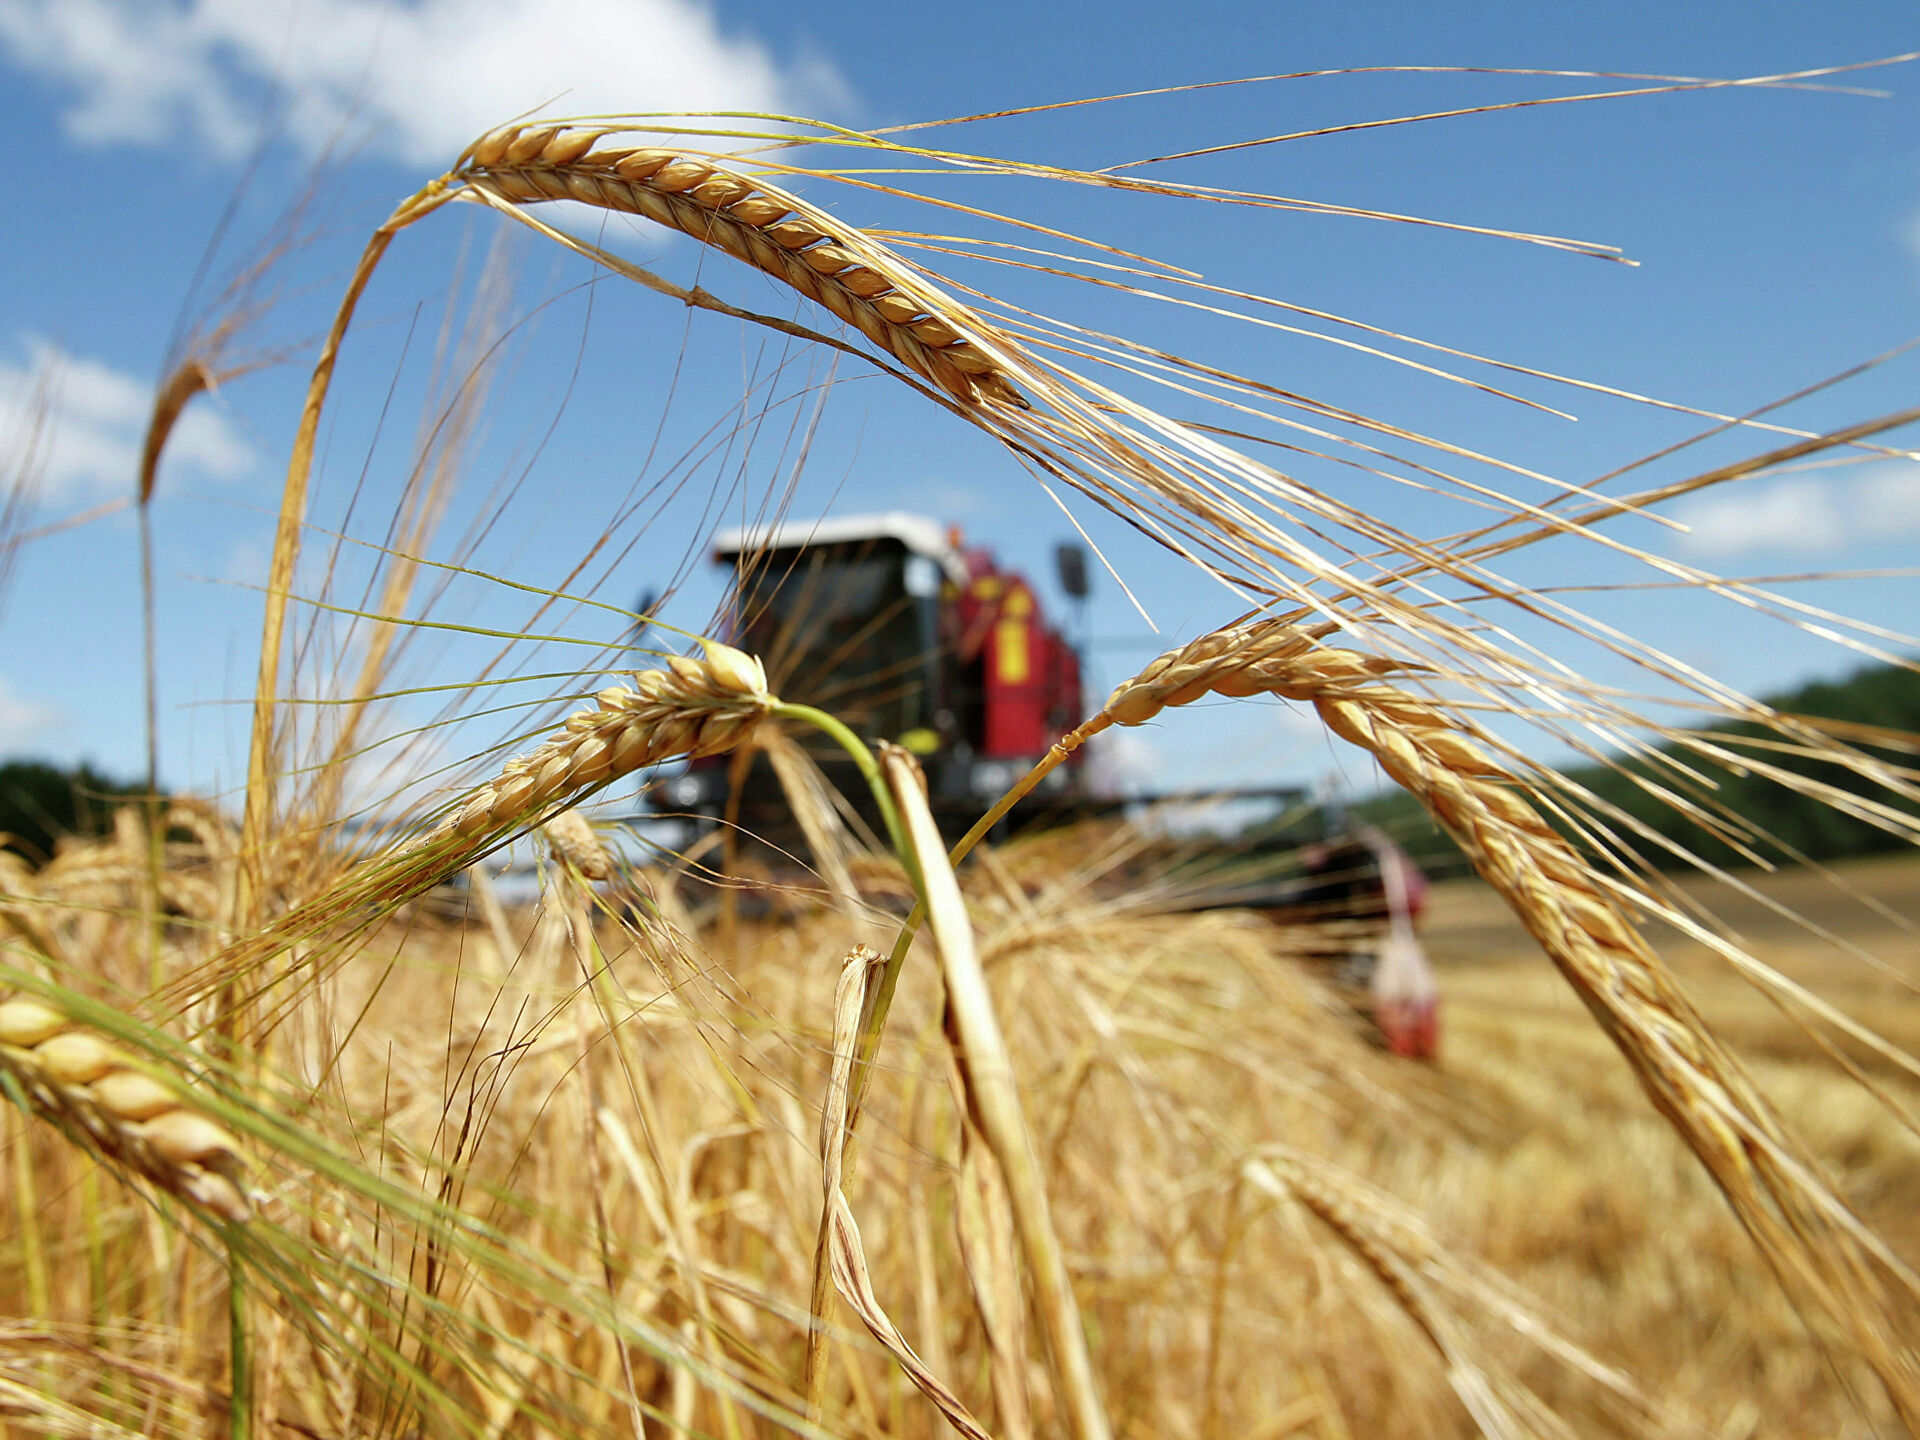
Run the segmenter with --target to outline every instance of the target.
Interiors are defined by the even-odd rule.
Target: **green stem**
[[[913,849],[909,845],[895,805],[873,752],[853,731],[832,715],[810,706],[777,701],[771,712],[774,716],[812,724],[834,739],[851,757],[871,790],[883,819],[892,848],[906,870],[916,898],[915,906],[869,995],[862,1013],[854,1072],[849,1093],[847,1168],[851,1170],[852,1126],[859,1113],[871,1067],[906,954],[925,912],[924,885]],[[968,850],[1005,810],[998,806],[962,843]],[[1030,773],[1012,793],[1015,802],[1040,776]]]
[[[247,1303],[240,1256],[230,1241],[228,1248],[230,1375],[229,1440],[253,1440],[253,1375]]]
[[[810,724],[827,734],[848,753],[868,785],[881,814],[891,846],[907,868],[916,893],[921,893],[920,879],[895,806],[872,750],[850,728],[829,713],[807,705],[776,701],[769,710],[772,717]]]

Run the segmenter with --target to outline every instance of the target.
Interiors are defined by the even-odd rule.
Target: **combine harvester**
[[[892,512],[721,531],[713,557],[734,571],[724,639],[763,659],[776,694],[829,711],[868,740],[888,739],[914,753],[925,771],[934,814],[948,833],[958,836],[1087,713],[1080,653],[1045,613],[1031,583],[928,517]],[[1003,832],[1145,811],[1169,803],[1279,802],[1290,819],[1249,840],[1148,844],[1129,874],[1177,877],[1182,908],[1246,907],[1322,933],[1339,975],[1397,1053],[1427,1057],[1436,1051],[1436,1004],[1431,975],[1413,932],[1425,884],[1403,852],[1376,829],[1350,826],[1329,807],[1311,805],[1304,790],[1266,787],[1183,795],[1102,797],[1089,788],[1083,756],[1076,753],[1003,821]],[[748,751],[696,761],[648,787],[652,813],[800,854],[793,805],[766,754]],[[801,742],[846,806],[872,827],[878,822],[866,788],[843,753],[818,737]],[[1060,587],[1076,601],[1088,595],[1087,555],[1078,545],[1055,549]]]

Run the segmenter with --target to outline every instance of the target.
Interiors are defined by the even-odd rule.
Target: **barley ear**
[[[712,662],[674,656],[666,668],[636,672],[631,686],[612,686],[597,693],[595,707],[572,713],[554,735],[527,754],[506,762],[499,774],[451,805],[434,828],[377,855],[295,909],[241,939],[174,984],[166,994],[177,1004],[190,1004],[259,969],[273,956],[364,915],[371,905],[385,910],[423,893],[445,877],[463,869],[521,829],[569,807],[612,780],[666,760],[724,753],[745,742],[777,702],[765,689],[760,663],[727,646],[711,645]],[[310,952],[306,974],[320,963]]]
[[[774,704],[760,661],[726,645],[704,641],[706,660],[671,656],[667,668],[637,673],[632,687],[612,687],[598,692],[595,709],[569,715],[560,732],[527,755],[508,762],[496,778],[470,793],[422,843],[489,840],[558,804],[569,803],[586,791],[641,768],[682,756],[697,757],[728,752],[744,742]]]
[[[252,1216],[246,1187],[247,1162],[232,1134],[194,1107],[189,1093],[175,1082],[156,1077],[96,1033],[73,1022],[63,1011],[36,998],[18,996],[0,1002],[0,1076],[12,1082],[29,1111],[117,1166],[134,1171],[161,1188],[222,1220],[242,1224]]]
[[[991,403],[1027,407],[1012,378],[1014,345],[1001,331],[858,229],[794,194],[715,158],[663,149],[599,145],[607,132],[583,128],[514,126],[481,137],[442,183],[515,206],[562,199],[647,218],[748,263],[818,304],[961,404]]]

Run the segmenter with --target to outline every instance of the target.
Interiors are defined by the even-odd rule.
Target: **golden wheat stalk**
[[[1112,1434],[1060,1239],[1053,1223],[1043,1172],[1021,1101],[1017,1079],[981,961],[964,900],[928,803],[925,778],[911,754],[896,745],[881,746],[881,766],[900,817],[910,853],[906,858],[918,873],[928,922],[941,967],[950,1039],[971,1114],[999,1166],[1032,1288],[1035,1312],[1051,1357],[1065,1429],[1077,1440],[1105,1440]]]
[[[962,1153],[955,1200],[955,1228],[960,1257],[988,1353],[988,1368],[995,1405],[995,1419],[1004,1440],[1034,1440],[1027,1356],[1027,1338],[1016,1229],[1004,1177],[967,1103],[966,1081],[956,1058],[949,1052],[950,1084],[960,1102]]]
[[[0,1003],[0,1075],[15,1084],[31,1111],[110,1160],[220,1219],[241,1224],[253,1214],[246,1187],[247,1163],[234,1137],[195,1107],[182,1088],[137,1066],[127,1055],[56,1008],[36,999],[17,995]]]
[[[834,1285],[878,1342],[894,1357],[907,1377],[931,1401],[959,1434],[973,1440],[991,1439],[965,1405],[910,1345],[877,1298],[859,1227],[844,1189],[848,1135],[847,1106],[856,1050],[859,1019],[870,984],[883,960],[865,945],[856,945],[846,956],[836,988],[833,1061],[820,1126],[823,1198],[822,1232],[828,1249]],[[811,1410],[818,1412],[823,1395],[827,1332],[824,1320],[816,1315],[807,1348],[805,1387]]]
[[[1058,743],[1056,754],[1069,751],[1112,724],[1135,725],[1208,694],[1276,696],[1312,704],[1334,733],[1367,751],[1459,841],[1484,879],[1502,895],[1633,1068],[1645,1092],[1696,1152],[1795,1301],[1825,1316],[1874,1368],[1906,1423],[1920,1434],[1920,1365],[1902,1337],[1910,1333],[1920,1280],[1865,1226],[1824,1180],[1735,1057],[1717,1041],[1667,968],[1641,937],[1609,882],[1538,814],[1517,778],[1437,706],[1380,678],[1405,665],[1319,644],[1297,626],[1269,619],[1215,632],[1158,658],[1115,690],[1103,710]]]

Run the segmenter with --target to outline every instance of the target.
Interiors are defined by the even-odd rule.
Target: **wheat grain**
[[[569,808],[550,817],[543,825],[542,830],[556,861],[570,866],[588,881],[605,881],[613,874],[612,860],[588,821],[578,810]]]
[[[607,132],[572,126],[496,129],[471,146],[444,183],[469,186],[514,203],[567,200],[646,217],[752,264],[816,302],[963,404],[983,399],[1025,405],[994,352],[1001,340],[996,330],[862,234],[790,193],[713,160],[668,149],[622,147],[594,150]]]
[[[16,1083],[34,1112],[164,1189],[230,1222],[246,1222],[252,1213],[245,1186],[246,1162],[233,1136],[193,1106],[183,1090],[135,1066],[127,1056],[91,1030],[75,1024],[64,1012],[37,999],[17,996],[0,1003],[0,1073]]]
[[[1920,1284],[1831,1190],[1735,1057],[1719,1044],[1669,971],[1642,938],[1607,883],[1537,812],[1512,774],[1434,704],[1381,680],[1408,665],[1321,645],[1284,621],[1263,621],[1215,632],[1158,658],[1114,691],[1103,710],[1059,743],[1066,752],[1112,724],[1135,725],[1209,693],[1230,696],[1269,694],[1312,704],[1333,733],[1367,751],[1459,841],[1483,878],[1500,893],[1632,1066],[1645,1092],[1692,1147],[1791,1294],[1825,1314],[1874,1367],[1910,1428],[1920,1431],[1920,1367],[1900,1337],[1911,1330],[1912,1307],[1888,1295],[1883,1275],[1913,1295]]]

